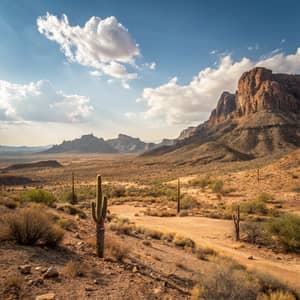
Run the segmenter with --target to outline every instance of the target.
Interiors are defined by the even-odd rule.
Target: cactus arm
[[[93,219],[97,224],[98,220],[96,214],[96,206],[95,202],[92,202],[92,215]]]
[[[108,197],[104,196],[102,206],[101,217],[102,215],[103,220],[105,220],[107,212],[107,198]]]
[[[100,219],[102,207],[102,180],[101,175],[98,175],[97,178],[97,192],[96,199],[97,203],[96,204],[97,218]]]

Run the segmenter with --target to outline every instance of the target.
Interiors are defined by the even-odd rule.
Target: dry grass
[[[4,293],[8,294],[14,294],[18,300],[18,298],[19,298],[23,288],[24,284],[24,278],[20,275],[11,275],[5,279],[4,284]]]
[[[257,300],[296,300],[296,297],[292,294],[290,292],[282,291],[274,291],[276,292],[272,292],[269,294],[265,294],[265,293],[258,295]]]
[[[129,255],[130,250],[129,246],[125,245],[124,243],[119,241],[114,237],[113,236],[107,235],[105,238],[105,246],[104,244],[105,250],[105,256],[111,257],[117,261],[121,261]]]
[[[54,247],[58,245],[62,241],[64,233],[57,227],[53,223],[52,219],[47,214],[43,213],[40,209],[36,208],[26,208],[10,213],[8,213],[2,216],[0,222],[2,230],[1,231],[2,237],[0,237],[1,240],[13,240],[19,244],[28,245],[42,244],[50,247]]]
[[[79,261],[74,261],[72,260],[68,262],[64,269],[64,273],[69,276],[75,278],[75,277],[84,276],[87,267],[81,262]]]

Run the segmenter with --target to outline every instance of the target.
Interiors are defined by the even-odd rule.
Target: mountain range
[[[142,141],[138,138],[136,138],[123,134],[119,134],[117,138],[106,140],[96,137],[92,134],[87,134],[89,135],[84,135],[79,138],[69,141],[63,141],[60,145],[55,145],[43,152],[44,153],[63,153],[67,152],[88,153],[142,153],[156,148],[165,145],[173,145],[173,140],[164,139],[162,142],[157,144],[153,143],[147,143]]]
[[[268,69],[257,67],[243,74],[239,80],[236,93],[223,92],[217,102],[217,106],[211,113],[209,119],[200,125],[183,130],[172,146],[165,146],[148,151],[143,155],[150,156],[162,156],[195,164],[200,163],[205,163],[216,160],[223,161],[248,160],[259,157],[288,152],[300,146],[300,75],[274,74]]]

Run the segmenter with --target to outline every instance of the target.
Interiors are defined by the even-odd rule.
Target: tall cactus
[[[92,212],[93,220],[95,221],[96,225],[96,238],[97,256],[101,258],[105,257],[104,256],[104,231],[105,233],[104,222],[106,217],[107,209],[107,198],[106,196],[102,197],[102,184],[101,175],[97,175],[96,199],[96,203],[92,201]]]
[[[178,178],[177,187],[177,213],[180,213],[181,206],[180,202],[181,198],[180,200],[181,196],[180,183],[180,178]]]

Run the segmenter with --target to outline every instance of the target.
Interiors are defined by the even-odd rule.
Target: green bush
[[[20,210],[13,213],[9,213],[1,217],[0,223],[1,227],[6,230],[1,231],[5,234],[5,240],[13,240],[19,244],[26,245],[30,245],[41,244],[46,245],[50,247],[54,247],[58,245],[63,238],[63,232],[53,224],[53,222],[49,216],[41,211],[39,208],[28,208]]]
[[[62,201],[65,202],[67,202],[71,204],[75,204],[78,203],[78,198],[76,193],[74,193],[74,198],[73,200],[73,195],[72,191],[68,191],[64,193],[62,197]]]
[[[209,185],[210,183],[210,182],[209,178],[197,178],[190,180],[189,183],[191,186],[197,187],[201,187],[199,188],[203,189]]]
[[[183,247],[183,248],[187,247],[191,248],[195,248],[195,243],[192,239],[178,235],[176,235],[173,240],[174,245],[179,247]]]
[[[291,251],[300,252],[300,217],[296,215],[290,214],[286,214],[281,217],[273,219],[274,220],[269,221],[267,228],[271,234],[273,234],[285,251]]]
[[[222,193],[223,189],[223,185],[224,185],[222,180],[217,180],[213,181],[210,185],[210,187],[214,193]]]
[[[258,195],[256,200],[259,202],[267,202],[273,200],[274,198],[273,196],[265,192],[263,192]]]
[[[181,200],[180,206],[181,204],[181,209],[191,209],[197,207],[198,203],[196,199],[191,196],[185,195],[184,196]]]
[[[247,214],[266,214],[267,212],[267,208],[265,202],[258,200],[254,200],[250,201],[242,202],[240,206],[241,208],[241,212]]]
[[[22,196],[23,200],[32,202],[41,203],[49,205],[51,205],[53,204],[55,200],[55,196],[50,192],[40,189],[35,189],[31,190],[24,191]]]

